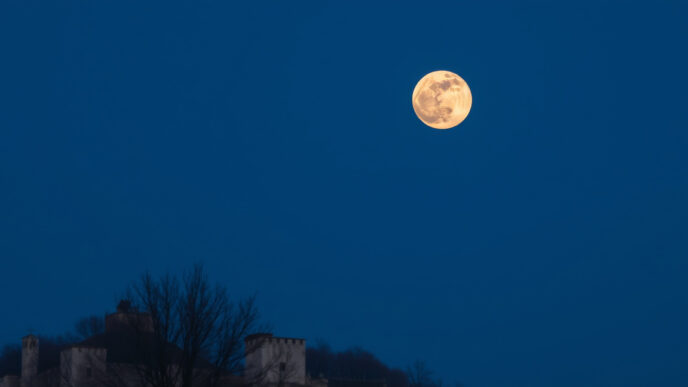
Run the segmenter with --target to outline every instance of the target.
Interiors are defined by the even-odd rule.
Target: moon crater
[[[461,123],[467,117],[472,105],[472,95],[466,82],[458,75],[448,71],[439,70],[429,73],[420,80],[414,89],[412,96],[412,104],[415,112],[419,119],[427,125],[437,129],[449,129]]]

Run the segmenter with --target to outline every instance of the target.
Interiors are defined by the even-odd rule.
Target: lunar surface
[[[417,83],[412,95],[412,103],[415,113],[421,121],[432,128],[441,129],[449,129],[461,123],[467,117],[472,105],[472,95],[466,82],[458,75],[448,71],[433,71],[426,75]]]

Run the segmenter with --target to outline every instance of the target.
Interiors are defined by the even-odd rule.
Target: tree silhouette
[[[345,385],[354,381],[358,383],[365,382],[380,384],[385,384],[389,387],[407,387],[407,378],[402,370],[390,368],[378,359],[371,353],[360,348],[354,348],[339,352],[334,352],[329,345],[323,342],[319,342],[313,347],[307,349],[306,356],[307,372],[313,377],[323,377],[329,380],[331,385]]]
[[[232,302],[226,288],[209,282],[202,265],[195,265],[190,271],[186,272],[179,278],[168,274],[156,279],[149,273],[144,274],[138,281],[131,285],[127,293],[133,306],[148,315],[150,319],[138,319],[135,323],[132,332],[139,346],[138,372],[143,381],[152,387],[190,387],[201,384],[214,387],[224,376],[238,373],[242,367],[245,337],[260,330],[259,317],[254,296]]]
[[[406,373],[408,380],[409,387],[441,387],[443,382],[439,379],[433,379],[433,372],[429,369],[424,361],[417,360],[411,366],[407,367]]]
[[[77,321],[74,328],[77,341],[84,340],[96,335],[104,332],[105,328],[104,319],[100,316],[94,315],[82,318]]]

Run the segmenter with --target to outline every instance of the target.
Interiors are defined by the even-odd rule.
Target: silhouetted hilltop
[[[329,380],[329,386],[340,387],[364,386],[373,387],[408,387],[406,373],[400,369],[390,368],[371,353],[360,348],[355,348],[338,352],[333,351],[329,345],[320,342],[315,347],[306,349],[306,360],[307,372],[314,377],[323,377]]]

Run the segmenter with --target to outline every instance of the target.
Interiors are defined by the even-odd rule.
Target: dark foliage
[[[433,373],[428,367],[425,362],[420,360],[415,362],[412,366],[407,367],[406,375],[407,375],[409,387],[442,387],[442,380],[433,378]]]
[[[307,349],[306,356],[307,372],[313,377],[326,377],[331,383],[345,385],[350,381],[364,381],[374,384],[380,384],[384,383],[389,387],[408,387],[407,378],[403,370],[390,368],[379,360],[371,353],[360,348],[355,348],[340,352],[334,352],[327,344],[319,343],[314,347]]]
[[[67,334],[60,336],[39,336],[39,365],[38,372],[40,373],[46,370],[59,366],[60,352],[69,345],[75,343],[75,338],[73,334]]]
[[[12,344],[10,345],[5,345],[0,353],[0,377],[7,375],[19,375],[21,368],[21,346],[18,344]]]
[[[78,320],[75,324],[75,334],[79,340],[85,340],[93,336],[101,334],[105,331],[105,326],[103,317],[92,315],[94,316],[85,317]]]

